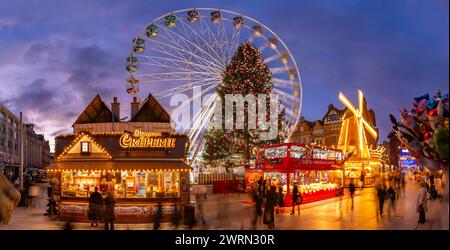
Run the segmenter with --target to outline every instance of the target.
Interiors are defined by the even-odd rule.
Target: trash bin
[[[195,209],[194,204],[191,204],[184,206],[184,225],[190,226],[191,227],[195,225]]]

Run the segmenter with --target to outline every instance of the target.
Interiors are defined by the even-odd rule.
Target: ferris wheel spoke
[[[230,57],[230,42],[228,38],[228,34],[226,30],[224,22],[222,22],[220,23],[222,30],[222,40],[225,40],[225,47],[224,45],[225,50],[224,61],[225,65],[229,65],[227,64],[229,63],[231,58]]]
[[[155,67],[166,68],[166,69],[175,70],[179,70],[181,71],[186,70],[188,69],[177,67],[176,67],[169,65],[165,65],[157,63],[141,62],[140,65]],[[218,74],[210,73],[203,73],[201,74],[210,76],[210,74],[213,76],[217,76]],[[185,71],[188,72],[190,71]]]
[[[207,125],[208,125],[211,118],[215,109],[214,110],[214,105],[216,104],[212,104],[213,107],[209,109],[207,113],[205,114],[204,118],[201,123],[200,126],[193,128],[195,132],[194,133],[190,139],[195,142],[200,134],[204,131]],[[191,146],[193,146],[192,144]]]
[[[186,37],[193,37],[198,45],[203,48],[203,50],[213,57],[220,57],[214,49],[212,49],[208,42],[205,40],[204,36],[200,35],[197,31],[188,25],[187,26],[184,22],[180,22],[183,23],[179,26],[183,29],[179,28],[183,33]],[[200,24],[196,22],[196,26],[197,24],[201,29],[201,21]],[[208,17],[204,17],[202,18],[206,18]],[[187,30],[189,27],[189,31]]]
[[[157,57],[153,56],[147,56],[146,60],[150,60],[153,61],[162,65],[167,65],[167,63],[171,63],[179,68],[184,68],[182,69],[187,70],[190,68],[186,66],[194,66],[193,64],[189,65],[189,62],[193,60],[192,59],[190,60],[185,57],[186,56],[182,54],[177,50],[174,51],[181,55],[181,57],[176,55],[173,53],[158,45],[154,46],[156,47],[150,48],[150,50],[169,56],[161,60],[165,63],[164,64],[160,61],[157,60]],[[194,67],[198,70],[203,70],[207,69],[209,72],[212,68],[208,66],[200,68],[201,67]],[[202,65],[206,64],[206,62],[205,61]],[[180,63],[183,62],[185,63]]]
[[[214,32],[210,27],[208,24],[205,24],[206,29],[208,33],[214,40],[211,45],[212,46],[216,45],[218,49],[217,48],[218,53],[219,53],[222,55],[219,57],[223,59],[225,56],[225,54],[223,50],[223,45],[221,41],[217,38]],[[226,66],[226,62],[222,62],[223,64],[223,68],[227,67]],[[220,28],[218,27],[217,27],[218,29]]]
[[[273,76],[275,74],[285,73],[290,71],[287,67],[283,66],[279,67],[273,67],[269,68]]]
[[[209,86],[215,83],[208,82],[206,83],[194,86],[190,86],[182,89],[172,90],[174,92],[159,93],[154,95],[161,98],[163,98],[174,95],[175,94],[186,92],[186,91],[194,89],[194,87],[202,87]]]
[[[187,50],[180,47],[174,46],[166,43],[160,42],[155,40],[154,43],[157,43],[163,46],[166,46],[174,50],[185,60],[187,59],[185,56],[186,54],[189,55],[206,64],[207,65],[213,65],[218,68],[220,67],[220,66],[212,62],[195,54],[190,51]],[[170,52],[165,50],[166,52],[167,53],[171,54]],[[184,54],[181,53],[181,52],[186,53]]]
[[[213,96],[212,94],[203,106],[202,106],[201,110],[194,115],[192,120],[195,122],[192,124],[192,128],[195,128],[197,127],[199,122],[204,118],[204,116],[209,109],[210,111],[211,105],[214,105],[214,101],[215,101],[217,96],[214,93]],[[189,136],[193,135],[192,134],[192,130],[193,132],[195,129],[191,129],[191,130],[188,135]]]
[[[191,51],[178,47],[180,45],[173,46],[173,44],[166,43],[157,41],[158,45],[159,50],[156,48],[152,48],[152,50],[162,53],[183,61],[187,63],[192,61],[193,58],[202,65],[207,66],[205,67],[211,69],[213,68],[207,65],[209,65],[217,67],[220,67],[219,66],[208,60],[196,54]],[[164,46],[168,47],[169,51],[162,47],[165,47]],[[176,56],[173,52],[174,52],[180,56]],[[162,34],[161,37],[165,37]]]
[[[217,84],[216,81],[218,80],[214,79],[200,79],[200,80],[189,82],[186,84],[182,85],[162,91],[158,92],[155,96],[160,95],[158,96],[164,95],[168,93],[172,93],[172,91],[176,91],[181,90],[185,91],[190,90],[196,87],[200,87],[199,88],[209,85],[213,84]],[[145,80],[141,82],[144,83],[156,83],[152,81],[147,81]],[[158,83],[160,82],[155,82]]]
[[[202,87],[203,86],[207,83],[215,84],[217,80],[215,79],[191,79],[194,80],[196,80],[191,82],[193,83],[187,83],[182,85],[177,87],[178,88],[179,87],[179,89],[186,88]],[[186,81],[187,80],[175,79],[156,79],[150,80],[145,79],[140,81],[140,83],[145,84],[143,83],[149,84],[155,84],[164,83],[166,86],[167,84],[168,83],[174,83],[182,81]]]
[[[231,55],[230,53],[229,59],[231,60],[233,56],[234,56],[239,45],[239,41],[241,30],[241,28],[235,28],[233,31],[232,43],[232,47],[230,51]]]
[[[158,79],[167,79],[167,76],[179,77],[181,79],[186,79],[192,75],[197,76],[195,75],[210,76],[215,76],[215,75],[210,73],[198,71],[183,71],[179,72],[159,72],[143,74],[138,74],[141,76],[154,77]],[[197,77],[200,78],[204,78],[202,77]]]
[[[222,60],[224,65],[227,65],[228,63],[228,50],[227,52],[228,46],[228,39],[226,31],[223,24],[225,22],[219,22],[221,23],[217,24],[217,32],[218,42],[222,52]]]
[[[147,59],[154,61],[159,62],[160,60],[165,61],[172,63],[177,66],[181,66],[185,65],[186,66],[192,66],[196,69],[200,71],[204,71],[206,67],[208,70],[215,72],[217,69],[207,65],[203,64],[195,63],[190,60],[184,60],[181,58],[175,58],[177,59],[163,57],[161,56],[142,56]],[[157,50],[159,49],[156,49],[154,50],[165,54],[168,52]]]
[[[191,41],[190,40],[185,38],[163,26],[166,33],[168,35],[174,40],[172,34],[175,36],[176,36],[182,40],[185,44],[188,47],[193,46],[195,47],[206,56],[207,56],[212,60],[219,64],[220,66],[220,61],[219,61],[214,57],[205,51],[200,47],[196,44],[195,44]],[[194,55],[192,52],[190,54]]]
[[[300,103],[299,102],[294,96],[291,95],[293,94],[287,93],[274,87],[273,90],[273,92],[279,95],[286,100],[287,99],[296,103]]]
[[[205,29],[204,28],[205,25],[207,28],[207,24],[204,23],[203,18],[201,18],[198,23],[202,33],[204,34],[202,35],[201,35],[194,29],[190,26],[183,23],[181,24],[183,25],[189,29],[194,35],[194,37],[199,38],[203,41],[206,49],[210,52],[209,55],[223,68],[224,66],[215,58],[221,58],[221,57],[218,53],[211,45],[211,39],[206,40],[204,33]],[[209,37],[210,35],[210,34],[206,32],[208,35]],[[214,55],[211,54],[214,53]]]
[[[159,72],[143,74],[135,74],[136,77],[144,77],[148,80],[181,80],[197,80],[205,79],[205,77],[215,78],[219,79],[215,75],[208,73],[204,72],[188,71],[182,71],[180,72]]]
[[[201,98],[203,94],[204,94],[216,87],[216,85],[212,85],[205,89],[200,91],[199,93],[193,95],[192,97],[185,101],[173,111],[172,112],[178,111],[178,110],[182,108],[188,104],[192,101],[198,98]]]
[[[290,86],[291,86],[295,83],[291,80],[289,80],[278,78],[272,77],[273,84],[274,83],[276,83],[281,84],[287,86],[285,85]]]

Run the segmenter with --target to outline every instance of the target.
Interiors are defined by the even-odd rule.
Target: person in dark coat
[[[378,209],[380,217],[383,215],[384,201],[385,201],[386,193],[386,188],[384,182],[377,184],[376,190],[377,190],[378,203],[379,207]],[[377,217],[378,219],[378,214]]]
[[[386,192],[386,194],[388,201],[388,217],[390,217],[391,211],[391,210],[394,211],[394,216],[395,214],[395,207],[396,193],[394,189],[392,182],[389,186],[389,187]]]
[[[162,215],[162,206],[161,202],[159,202],[157,208],[157,210],[155,216],[154,225],[153,229],[156,230],[158,230],[160,227],[160,223]]]
[[[258,221],[258,220],[262,215],[262,196],[260,193],[260,191],[256,191],[253,195],[253,201],[256,203],[255,206],[254,214],[252,222],[252,229],[256,229],[256,225]]]
[[[114,209],[115,205],[115,201],[113,196],[111,192],[108,191],[104,200],[104,209],[103,216],[105,224],[105,230],[114,230],[114,226],[115,214]]]
[[[354,205],[354,195],[356,188],[354,183],[353,180],[352,180],[349,185],[349,191],[351,199],[351,209],[353,209]]]
[[[284,204],[283,189],[281,185],[280,185],[278,189],[278,199],[277,214],[279,211],[280,208],[283,213],[284,209]]]
[[[176,229],[178,228],[180,221],[181,216],[180,215],[180,211],[178,207],[180,205],[178,204],[179,203],[175,204],[173,217],[172,218],[172,224],[175,228]]]
[[[95,192],[93,192],[90,196],[89,201],[89,205],[88,218],[91,222],[91,226],[98,226],[98,222],[102,219],[103,201],[103,197],[102,196],[98,191],[98,187],[95,187]]]
[[[264,212],[264,224],[268,225],[269,230],[274,228],[274,208],[276,205],[278,200],[278,196],[276,192],[276,188],[272,186],[268,192],[267,190],[265,207]]]
[[[303,199],[303,197],[301,197],[301,194],[298,189],[297,183],[294,183],[293,193],[292,200],[292,210],[291,215],[295,215],[295,206],[297,206],[298,212],[299,215],[300,213],[300,204],[302,203],[299,201]]]

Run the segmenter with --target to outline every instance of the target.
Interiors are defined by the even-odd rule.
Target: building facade
[[[290,142],[306,144],[314,144],[322,146],[332,147],[336,147],[338,143],[342,122],[342,117],[346,110],[345,108],[341,110],[330,104],[327,111],[321,120],[311,121],[306,120],[304,117],[301,117],[300,121],[295,131],[291,137]]]
[[[10,181],[13,181],[19,177],[20,159],[20,131],[21,123],[19,118],[0,103],[0,169]],[[50,164],[50,151],[49,142],[45,140],[44,135],[35,133],[33,125],[29,124],[22,124],[24,145],[24,171],[31,169],[42,169]]]

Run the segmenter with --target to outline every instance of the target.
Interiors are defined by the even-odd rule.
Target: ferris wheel
[[[189,126],[188,135],[190,140],[189,153],[189,159],[191,163],[196,160],[204,145],[203,134],[213,114],[215,100],[220,97],[214,93],[222,83],[223,72],[234,55],[238,47],[245,41],[251,42],[260,52],[272,75],[273,94],[277,94],[281,107],[285,112],[285,121],[284,134],[288,139],[294,131],[300,117],[302,101],[302,85],[299,71],[296,62],[284,42],[270,29],[256,20],[245,15],[221,9],[203,8],[194,8],[174,11],[161,16],[148,23],[132,41],[130,55],[126,60],[126,68],[130,75],[127,81],[127,92],[131,95],[139,98],[139,89],[146,88],[146,93],[151,92],[156,99],[172,114],[181,108],[194,105],[194,102],[201,100],[202,106],[192,117]],[[170,100],[175,94],[192,94],[175,108],[171,108]],[[193,88],[202,89],[193,93]]]

